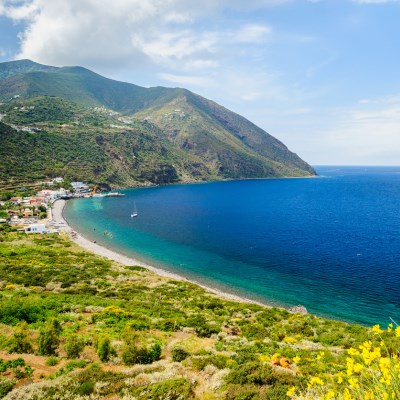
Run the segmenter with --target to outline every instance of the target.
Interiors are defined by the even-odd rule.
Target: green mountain
[[[147,88],[106,78],[81,67],[66,67],[60,68],[41,65],[28,60],[0,63],[0,112],[3,116],[3,122],[16,128],[13,134],[4,125],[0,125],[0,134],[6,136],[9,143],[0,150],[7,159],[18,160],[21,142],[29,149],[30,157],[47,166],[42,169],[36,169],[38,175],[64,174],[75,178],[107,183],[113,186],[169,182],[315,175],[314,170],[279,141],[246,119],[215,103],[185,89],[157,87]],[[3,173],[2,179],[14,178],[12,162]],[[54,158],[54,163],[47,162],[46,154]],[[49,148],[50,136],[53,142]]]

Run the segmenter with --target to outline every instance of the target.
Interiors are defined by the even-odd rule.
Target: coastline
[[[188,279],[180,275],[149,265],[131,257],[128,257],[91,241],[75,230],[69,225],[67,220],[64,218],[63,211],[67,201],[59,199],[54,202],[51,209],[52,215],[52,219],[56,222],[59,227],[57,230],[66,234],[69,236],[70,240],[86,250],[100,256],[117,262],[125,266],[140,266],[158,275],[176,280],[189,282],[201,287],[207,291],[212,293],[225,299],[245,303],[257,304],[264,307],[273,307],[270,305],[253,300],[204,285],[196,281]]]

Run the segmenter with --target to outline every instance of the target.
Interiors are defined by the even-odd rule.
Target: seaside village
[[[8,224],[19,230],[34,234],[37,233],[57,233],[58,229],[62,227],[52,218],[52,206],[55,201],[59,199],[65,199],[89,197],[123,196],[120,192],[97,193],[97,185],[91,186],[83,182],[73,182],[63,185],[64,180],[62,177],[58,177],[48,182],[43,182],[42,186],[43,188],[33,195],[24,197],[20,196],[14,196],[0,200],[0,224]],[[69,190],[63,187],[69,187]]]

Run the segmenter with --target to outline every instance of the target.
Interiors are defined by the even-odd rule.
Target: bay
[[[68,202],[64,214],[70,224],[85,236],[107,247],[215,288],[274,305],[287,307],[302,304],[313,314],[369,325],[377,323],[387,325],[391,318],[400,323],[400,167],[316,167],[319,177],[308,179],[274,179],[216,182],[201,184],[177,185],[126,190],[124,197],[114,198],[110,197],[72,200]],[[139,214],[137,218],[130,218],[135,203]]]

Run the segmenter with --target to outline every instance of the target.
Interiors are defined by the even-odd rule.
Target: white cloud
[[[233,42],[242,43],[255,43],[264,41],[266,39],[267,35],[271,33],[272,29],[268,26],[259,24],[249,24],[236,31],[232,33],[231,37]]]
[[[201,68],[215,68],[220,65],[219,58],[225,56],[227,46],[259,43],[267,39],[272,28],[263,24],[243,24],[234,30],[222,27],[217,30],[208,30],[194,25],[199,22],[206,26],[209,19],[216,19],[225,8],[245,9],[250,8],[276,6],[287,3],[289,0],[255,0],[247,4],[237,0],[204,0],[200,3],[194,3],[183,0],[112,0],[5,0],[0,2],[0,14],[17,21],[24,21],[26,28],[20,35],[21,43],[19,52],[15,58],[28,58],[42,63],[56,65],[83,65],[103,73],[119,67],[135,69],[156,65],[171,68],[179,66],[182,70]]]
[[[215,86],[215,81],[209,77],[201,76],[176,75],[167,73],[160,73],[159,76],[162,79],[168,82],[173,82],[171,83],[177,84],[181,86],[185,86],[189,85],[191,86],[206,87]]]

